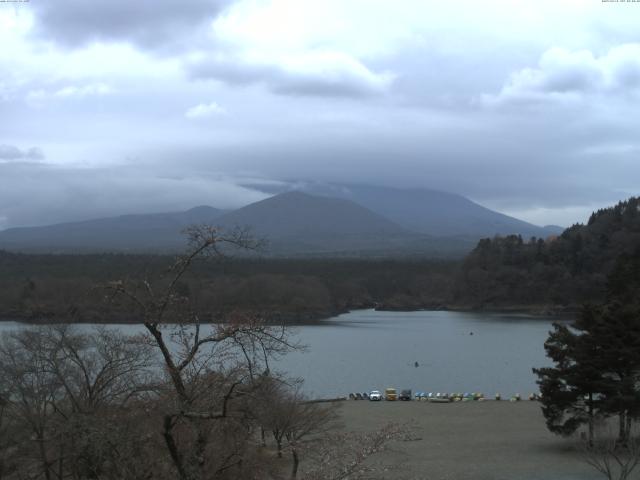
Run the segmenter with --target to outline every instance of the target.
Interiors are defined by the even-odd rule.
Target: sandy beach
[[[342,403],[339,411],[346,429],[357,431],[377,429],[391,422],[411,425],[416,441],[393,441],[386,451],[372,458],[373,462],[387,469],[385,475],[377,478],[446,480],[595,480],[604,478],[583,462],[572,441],[550,434],[545,426],[539,403],[526,401],[512,403],[507,401],[463,402],[447,404],[437,404],[422,402],[390,402],[348,401]]]

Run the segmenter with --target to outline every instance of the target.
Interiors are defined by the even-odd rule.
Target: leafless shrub
[[[378,467],[367,461],[370,457],[383,451],[391,441],[411,441],[415,439],[411,430],[407,425],[390,424],[380,429],[369,433],[339,432],[328,435],[315,444],[309,444],[305,452],[309,457],[309,462],[303,466],[302,477],[306,480],[339,480],[348,479],[353,480],[369,478],[376,474],[380,474]]]
[[[601,424],[596,427],[593,440],[581,439],[579,446],[582,457],[585,462],[603,475],[607,480],[625,480],[630,479],[640,463],[640,436],[637,428],[632,428],[628,440],[624,442],[620,441],[618,434],[605,424]]]

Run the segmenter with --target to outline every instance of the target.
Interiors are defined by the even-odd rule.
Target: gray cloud
[[[40,148],[33,147],[23,150],[13,145],[8,145],[0,145],[0,162],[4,161],[27,160],[36,161],[44,159],[44,154]]]
[[[233,180],[215,175],[202,175],[186,174],[168,170],[164,172],[159,169],[151,176],[147,170],[129,166],[125,167],[92,168],[56,167],[51,165],[20,162],[10,163],[0,163],[0,229],[18,226],[40,225],[133,213],[149,213],[185,210],[198,205],[210,205],[219,208],[234,208],[265,198],[265,194],[237,185]]]
[[[483,97],[484,103],[490,105],[514,103],[538,103],[548,101],[580,101],[591,95],[624,96],[633,95],[640,85],[640,43],[618,45],[599,57],[588,50],[571,51],[561,48],[552,48],[543,53],[536,67],[529,67],[513,72],[497,95],[487,95]]]
[[[183,41],[193,31],[213,20],[232,0],[191,0],[184,2],[169,0],[116,0],[96,1],[74,0],[58,0],[31,3],[36,19],[36,34],[68,47],[78,47],[93,41],[131,42],[145,48],[154,48]]]
[[[257,199],[255,192],[238,187],[234,177],[252,175],[267,181],[282,179],[382,184],[397,187],[425,187],[458,192],[491,207],[540,223],[574,223],[578,210],[611,204],[638,191],[640,144],[635,127],[640,119],[640,40],[637,27],[640,10],[629,4],[624,10],[596,2],[577,12],[572,2],[532,2],[526,10],[511,8],[503,1],[475,2],[468,0],[455,6],[411,0],[401,10],[388,2],[302,1],[278,2],[232,1],[41,0],[25,4],[35,15],[10,18],[0,33],[6,48],[1,51],[0,112],[5,119],[2,143],[19,145],[0,148],[0,220],[5,225],[36,224],[122,213],[184,209],[204,202],[224,208]],[[29,153],[29,144],[43,148],[51,165],[37,164],[38,153]],[[50,48],[48,42],[74,49]]]
[[[321,96],[334,97],[364,97],[384,93],[392,83],[394,76],[388,72],[374,72],[358,60],[347,55],[333,52],[316,52],[289,62],[269,63],[251,63],[235,58],[207,58],[186,64],[187,72],[192,79],[214,79],[230,85],[240,85],[263,84],[273,93],[284,95]]]
[[[154,154],[157,162],[171,164],[177,155],[182,155],[184,169],[202,171],[216,158],[216,168],[225,171],[254,171],[266,178],[336,182],[368,183],[404,188],[430,188],[460,193],[492,208],[513,213],[547,208],[546,219],[537,216],[538,223],[556,223],[566,225],[585,220],[594,205],[601,207],[638,193],[637,180],[640,176],[640,162],[634,161],[636,151],[632,146],[636,135],[632,123],[625,127],[587,118],[580,122],[576,121],[575,112],[557,110],[554,116],[540,115],[525,119],[467,112],[467,119],[453,121],[437,114],[432,120],[410,115],[391,115],[386,123],[372,124],[356,122],[328,126],[316,121],[314,132],[305,125],[279,125],[287,134],[285,139],[255,143],[248,148],[209,148],[168,150]],[[568,207],[582,207],[579,215]],[[575,146],[592,145],[586,151]],[[391,129],[392,125],[402,125],[402,129]],[[290,113],[283,109],[282,116],[286,118]],[[278,130],[271,130],[275,139]]]

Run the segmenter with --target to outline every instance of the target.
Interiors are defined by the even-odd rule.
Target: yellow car
[[[398,399],[397,393],[395,388],[389,388],[385,389],[385,400],[390,401],[394,401]]]

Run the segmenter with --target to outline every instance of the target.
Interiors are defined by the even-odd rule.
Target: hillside
[[[548,240],[524,241],[521,237],[511,236],[482,240],[465,260],[455,286],[454,303],[486,308],[508,305],[540,305],[577,306],[586,302],[596,302],[603,299],[607,285],[607,276],[617,264],[640,254],[640,198],[631,198],[612,207],[594,212],[586,225],[577,224],[567,229],[559,236]]]
[[[24,251],[56,252],[123,251],[159,251],[181,249],[186,245],[181,231],[190,224],[214,223],[223,211],[207,206],[199,206],[183,212],[176,212],[152,214],[129,215],[76,222],[63,223],[48,226],[15,228],[0,232],[0,248]]]
[[[385,217],[406,229],[418,233],[440,237],[462,236],[478,240],[483,237],[499,235],[519,234],[527,238],[532,236],[543,237],[562,233],[562,227],[552,226],[540,227],[489,209],[472,201],[461,195],[424,188],[414,189],[401,189],[369,185],[347,184],[310,184],[300,187],[312,194],[346,199],[363,206]]]
[[[310,239],[314,236],[326,237],[337,235],[400,235],[408,233],[403,228],[391,221],[351,201],[340,199],[315,196],[299,192],[286,192],[249,205],[221,216],[216,223],[223,226],[248,225],[259,235],[265,235],[272,239],[291,238],[301,238]]]
[[[39,227],[10,229],[0,232],[0,248],[16,251],[44,253],[122,252],[148,252],[157,253],[182,251],[186,245],[184,236],[180,233],[186,226],[196,223],[208,223],[228,229],[249,227],[255,236],[267,240],[267,246],[262,253],[266,255],[285,256],[400,256],[423,255],[439,257],[464,256],[474,245],[467,239],[438,239],[410,231],[376,213],[349,200],[311,195],[299,192],[287,192],[246,206],[234,211],[225,213],[211,207],[199,207],[183,212],[147,215],[132,215]]]
[[[255,235],[267,239],[268,247],[263,254],[279,256],[402,256],[461,257],[472,249],[481,237],[516,233],[525,236],[546,237],[558,229],[545,229],[487,209],[459,195],[424,189],[404,190],[373,186],[344,184],[307,186],[305,192],[288,191],[230,212],[223,212],[211,207],[197,207],[189,211],[143,215],[129,215],[40,227],[16,228],[0,232],[0,248],[14,251],[56,253],[105,252],[175,252],[185,248],[185,240],[180,231],[192,223],[207,223],[227,228],[250,227]]]
[[[227,214],[218,219],[217,224],[227,228],[249,226],[256,236],[266,238],[268,242],[267,252],[278,254],[317,254],[333,252],[361,252],[390,251],[406,247],[420,237],[408,231],[391,221],[367,209],[348,200],[315,196],[299,192],[286,192],[252,204]]]

